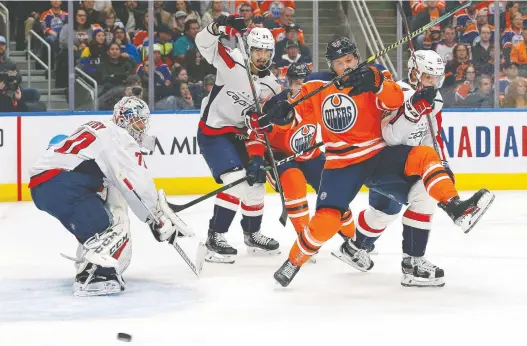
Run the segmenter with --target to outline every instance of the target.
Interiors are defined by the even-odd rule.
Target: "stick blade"
[[[203,242],[198,243],[198,249],[196,255],[196,260],[195,265],[197,270],[196,274],[199,278],[202,271],[205,261],[205,257],[207,252],[207,248]]]
[[[287,212],[284,208],[282,212],[282,213],[279,219],[280,223],[285,227],[287,223],[287,219],[288,217]]]
[[[183,206],[179,205],[173,204],[167,201],[168,206],[172,209],[173,212],[177,213],[181,211],[182,209],[183,211]]]

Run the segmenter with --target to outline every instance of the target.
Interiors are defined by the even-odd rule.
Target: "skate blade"
[[[206,262],[213,263],[219,263],[232,264],[235,262],[234,255],[222,255],[215,252],[209,251],[211,250],[206,249],[205,260]]]
[[[403,278],[401,282],[401,285],[405,287],[410,287],[427,288],[425,287],[433,288],[437,288],[444,287],[446,283],[444,280],[444,277],[431,279],[422,279],[416,278],[412,275],[403,275]]]
[[[362,272],[367,272],[373,268],[375,262],[371,261],[371,264],[369,268],[366,268],[357,264],[356,262],[352,261],[349,257],[344,255],[339,251],[338,250],[336,251],[332,251],[331,253],[332,255],[340,260],[345,263]]]
[[[208,250],[203,242],[199,242],[198,249],[196,255],[196,259],[195,264],[197,271],[197,272],[198,277],[201,273],[203,269],[204,264],[206,255]]]
[[[270,256],[277,255],[281,254],[280,248],[273,250],[264,250],[257,247],[253,247],[247,246],[247,252],[252,256],[258,257],[265,256]]]
[[[488,209],[493,202],[495,198],[494,194],[490,192],[486,192],[480,199],[477,204],[477,206],[479,209],[474,216],[470,218],[466,218],[461,221],[461,226],[465,234],[469,233],[472,229],[478,222]]]

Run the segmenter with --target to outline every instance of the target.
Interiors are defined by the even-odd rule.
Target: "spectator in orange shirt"
[[[410,7],[412,11],[412,17],[415,16],[424,9],[427,8],[427,3],[430,1],[422,0],[410,0]],[[439,0],[441,1],[437,1],[437,7],[440,8],[445,9],[445,0]]]
[[[511,50],[510,61],[517,64],[519,69],[520,75],[524,77],[527,76],[527,50],[526,46],[527,36],[527,28],[523,28],[522,32],[523,40],[513,45]]]
[[[264,0],[260,5],[260,11],[264,17],[271,18],[275,18],[279,17],[286,8],[296,9],[294,1],[280,0],[272,1],[274,0]]]

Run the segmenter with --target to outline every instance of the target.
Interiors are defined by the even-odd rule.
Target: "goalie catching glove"
[[[245,23],[244,19],[239,15],[228,15],[230,16],[220,15],[212,25],[212,29],[215,35],[223,34],[229,36],[236,36],[237,34],[241,34],[247,29],[247,25]]]
[[[166,200],[166,196],[164,190],[160,189],[158,192],[158,208],[153,213],[156,220],[153,220],[150,216],[146,221],[150,228],[156,240],[160,242],[163,242],[169,239],[173,236],[180,237],[186,236],[190,237],[194,235],[192,231],[179,217],[169,206]]]

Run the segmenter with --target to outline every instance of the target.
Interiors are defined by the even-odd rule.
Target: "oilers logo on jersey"
[[[335,133],[343,133],[353,127],[357,119],[357,106],[351,97],[345,94],[334,94],[326,97],[322,104],[322,116],[324,125],[331,131]]]
[[[316,131],[316,126],[312,124],[306,124],[297,129],[290,139],[290,147],[293,152],[297,153],[301,152],[305,150],[311,146],[315,137]]]

